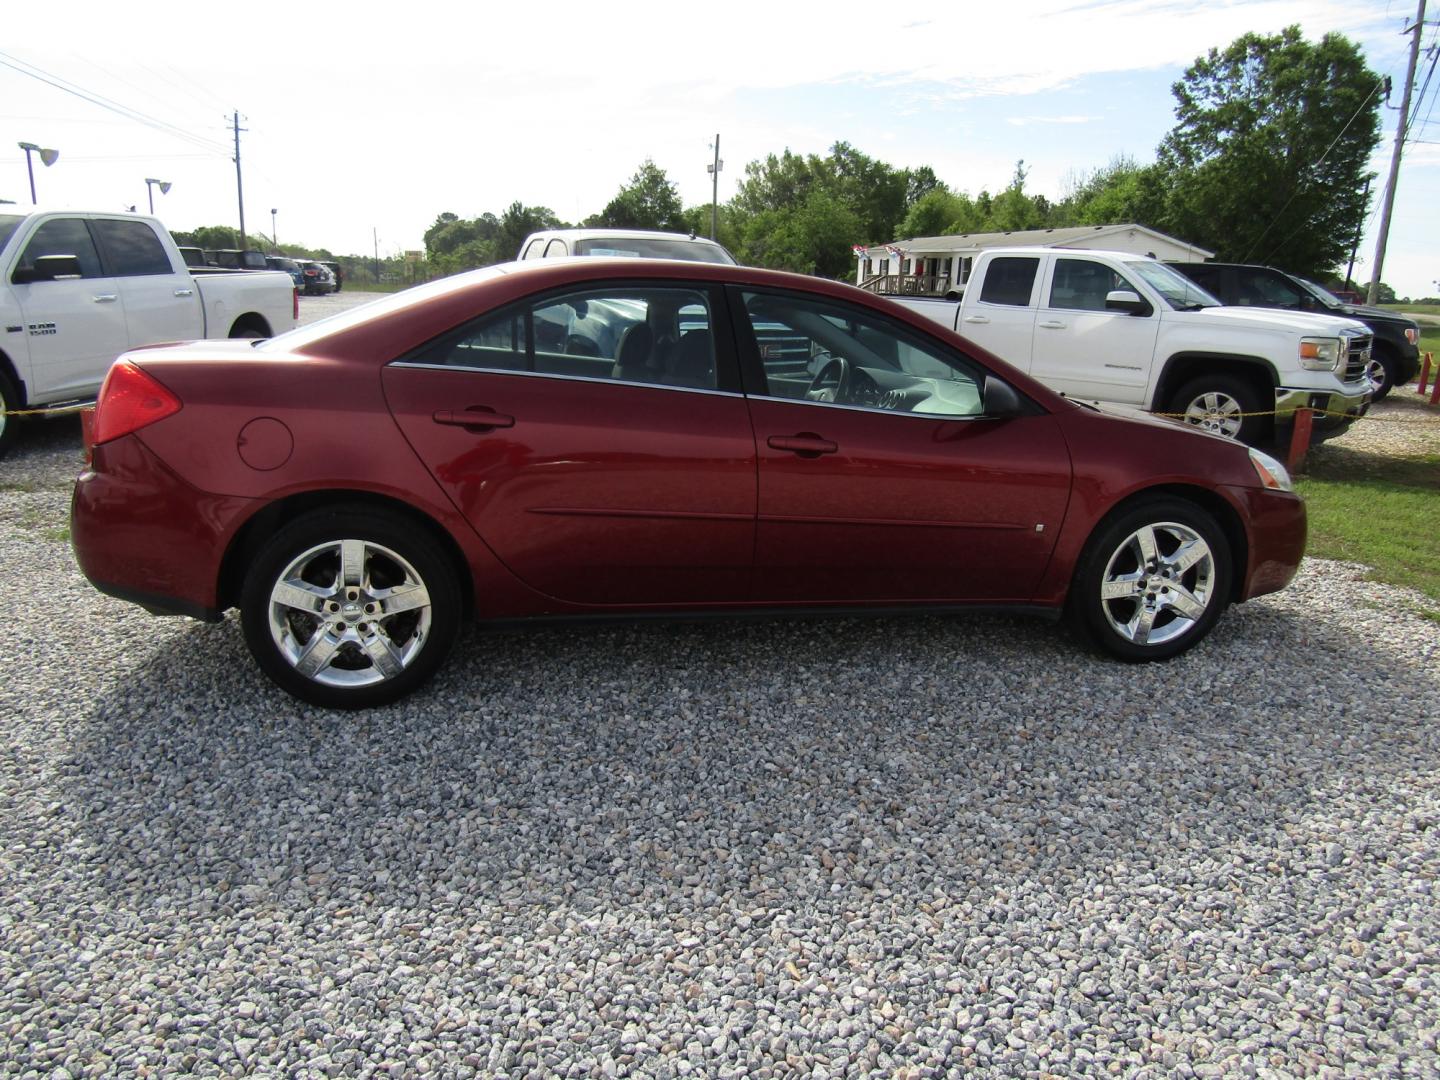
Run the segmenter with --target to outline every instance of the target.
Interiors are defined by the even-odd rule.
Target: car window
[[[1135,286],[1121,275],[1109,267],[1090,260],[1061,258],[1056,261],[1050,292],[1049,307],[1071,310],[1107,311],[1106,298],[1111,291],[1122,290],[1138,292]]]
[[[1301,289],[1280,275],[1261,271],[1246,270],[1242,268],[1236,271],[1237,302],[1241,305],[1268,307],[1301,308],[1314,301]]]
[[[734,261],[723,248],[715,244],[668,237],[605,237],[575,240],[574,254],[578,255],[674,259],[733,265]]]
[[[564,240],[557,238],[552,240],[545,246],[544,257],[558,257],[565,256],[569,254]]]
[[[97,219],[92,223],[100,235],[114,273],[118,276],[168,275],[174,272],[165,248],[151,227],[144,222],[136,220]]]
[[[981,415],[984,372],[970,360],[877,315],[846,305],[785,294],[743,293],[743,301],[763,373],[766,396],[915,414],[964,417]]]
[[[538,238],[531,241],[526,247],[521,257],[523,259],[531,259],[541,257],[545,244],[544,238]]]
[[[1040,259],[1033,257],[1000,257],[991,261],[985,275],[980,297],[980,302],[1014,306],[1025,306],[1029,304]]]
[[[33,269],[38,258],[56,255],[74,255],[79,261],[83,278],[97,278],[103,276],[99,256],[84,220],[76,218],[61,218],[50,220],[41,225],[28,241],[16,268]]]
[[[709,298],[703,291],[680,288],[627,287],[588,289],[512,306],[474,321],[403,358],[403,362],[612,380],[708,390],[717,386],[715,351]]]

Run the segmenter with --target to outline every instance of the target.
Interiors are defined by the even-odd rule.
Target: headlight
[[[1290,476],[1284,465],[1273,457],[1251,448],[1249,452],[1250,461],[1262,486],[1268,489],[1289,492],[1293,492],[1293,484]]]
[[[1331,371],[1336,369],[1343,354],[1340,340],[1333,338],[1302,338],[1299,347],[1299,357],[1301,365],[1307,369]]]

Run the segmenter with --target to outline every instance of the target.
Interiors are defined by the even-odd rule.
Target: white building
[[[932,295],[958,294],[966,284],[975,255],[989,247],[1040,246],[1063,248],[1118,250],[1170,261],[1200,262],[1212,257],[1214,253],[1136,223],[1079,227],[923,237],[883,244],[856,247],[857,265],[856,284],[875,292]]]

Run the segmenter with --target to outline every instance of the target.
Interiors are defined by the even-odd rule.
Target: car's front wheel
[[[1255,387],[1245,379],[1228,374],[1218,373],[1189,380],[1172,398],[1170,411],[1187,423],[1206,431],[1250,445],[1259,445],[1269,429],[1271,417],[1263,412],[1262,400]]]
[[[1086,547],[1072,584],[1069,609],[1075,627],[1104,651],[1123,660],[1134,662],[1169,659],[1193,646],[1208,633],[1230,600],[1232,559],[1228,541],[1211,514],[1191,503],[1179,499],[1155,498],[1138,503],[1103,522]]]
[[[17,392],[4,371],[0,369],[0,457],[4,456],[15,436],[19,419],[14,413],[21,409],[22,403]]]
[[[363,708],[394,701],[426,681],[444,660],[459,632],[461,604],[457,575],[443,549],[426,534],[393,514],[361,508],[339,508],[308,513],[285,526],[264,546],[245,579],[240,606],[244,639],[259,665],[281,688],[304,701],[331,708]]]

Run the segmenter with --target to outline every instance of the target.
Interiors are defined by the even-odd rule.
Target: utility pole
[[[1410,104],[1415,78],[1425,14],[1426,0],[1419,0],[1416,20],[1412,30],[1412,40],[1408,67],[1401,105],[1397,122],[1397,130],[1388,180],[1385,193],[1372,274],[1367,295],[1367,303],[1373,305],[1377,300],[1386,249],[1395,193],[1398,182],[1403,147],[1408,130]]]
[[[720,148],[720,136],[717,132],[713,146],[713,163],[706,169],[712,174],[712,215],[710,235],[711,240],[717,240],[718,210],[718,176],[723,167],[723,161],[719,158]]]
[[[1362,197],[1362,206],[1356,228],[1355,236],[1344,282],[1344,289],[1352,290],[1352,283],[1351,279],[1358,250],[1362,235],[1364,222],[1368,208],[1368,199],[1371,182],[1371,178],[1367,176]]]
[[[240,134],[242,130],[249,130],[239,128],[239,117],[238,110],[233,113],[234,142],[235,150],[234,158],[237,180],[237,197],[239,206],[240,246],[241,250],[245,250],[247,245],[243,197],[243,188],[241,171]]]
[[[378,232],[377,227],[372,226],[372,240],[374,248],[374,273],[376,284],[380,284],[380,262],[378,252]]]

